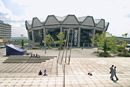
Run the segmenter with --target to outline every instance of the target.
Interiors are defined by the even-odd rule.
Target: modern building
[[[0,39],[7,40],[9,40],[11,37],[11,25],[7,24],[5,24],[1,19],[0,22]]]
[[[26,29],[28,33],[28,35],[30,42],[35,43],[39,43],[43,40],[45,40],[45,37],[48,33],[49,34],[55,39],[53,40],[58,40],[57,36],[60,32],[64,32],[66,30],[70,30],[70,35],[69,39],[71,38],[72,30],[74,31],[73,36],[74,36],[73,41],[73,46],[78,46],[76,47],[85,46],[89,46],[91,42],[90,38],[91,39],[96,33],[102,33],[103,31],[107,31],[109,24],[109,22],[105,22],[105,20],[103,19],[95,19],[91,16],[77,17],[74,15],[69,15],[62,17],[51,15],[49,15],[46,19],[46,20],[41,22],[40,19],[39,19],[36,17],[32,19],[32,23],[30,25],[28,21],[25,22]],[[43,45],[46,46],[46,44]]]

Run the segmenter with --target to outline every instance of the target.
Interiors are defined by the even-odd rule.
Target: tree
[[[123,38],[124,36],[122,47],[123,45],[123,50],[122,51],[125,56],[127,53],[128,53],[126,49],[125,49],[127,45],[127,42],[125,41],[128,34],[129,33],[122,34]]]
[[[124,50],[127,45],[127,42],[125,41],[127,37],[128,33],[122,34],[123,38],[124,37],[122,46],[124,47]]]
[[[107,52],[107,44],[105,39],[103,48],[104,50],[105,55]]]
[[[21,42],[21,46],[23,47],[20,47],[24,49],[25,48],[24,44],[24,40],[25,36],[23,34],[19,35],[22,37]]]
[[[21,46],[23,47],[20,48],[24,48],[24,40],[22,38],[21,42]]]
[[[53,43],[54,43],[54,39],[52,38],[50,34],[49,34],[45,36],[47,37],[46,38],[44,42],[43,40],[42,42],[47,44],[47,47],[45,48],[53,48],[49,45]]]
[[[92,43],[98,46],[99,49],[102,49],[104,45],[104,43],[106,39],[106,32],[102,32],[102,34],[97,33],[94,38],[93,36],[91,39],[91,41]]]
[[[67,40],[64,40],[65,36],[63,33],[64,32],[60,32],[57,36],[57,37],[59,40],[54,42],[55,44],[59,44],[60,45],[59,50],[61,48],[62,49],[65,41]]]
[[[103,49],[104,51],[104,53],[106,53],[108,49],[109,50],[116,52],[117,50],[117,41],[116,43],[117,39],[115,38],[116,37],[111,34],[107,32],[102,32],[102,34],[98,34],[98,33],[94,36],[96,37],[91,38],[92,43],[93,43],[98,46],[99,49]]]
[[[108,43],[107,47],[108,45],[107,49],[108,48],[115,53],[116,51],[117,53],[117,42],[120,40],[111,34],[109,33],[106,35],[108,35],[107,40],[107,45]]]

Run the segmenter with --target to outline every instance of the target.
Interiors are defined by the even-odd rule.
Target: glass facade
[[[11,37],[11,25],[7,24],[6,24],[1,21],[0,24],[0,39],[10,39]]]
[[[38,29],[40,30],[36,30],[32,31],[34,32],[34,41],[37,42],[42,43],[43,37],[43,36],[42,32],[43,34],[42,30],[44,29]]]
[[[86,47],[90,46],[91,40],[93,34],[93,30],[91,29],[81,29],[80,38],[80,46],[88,46]]]
[[[60,32],[60,28],[54,28],[56,29],[52,28],[54,29],[46,29],[46,35],[50,34],[56,42],[57,39],[58,40],[57,36]]]
[[[73,30],[73,40],[72,40],[72,44],[73,46],[77,46],[78,43],[78,28],[70,29],[70,31],[69,31],[69,42],[68,45],[71,45],[72,31]],[[65,34],[65,39],[66,39],[67,31],[66,30],[69,30],[65,28],[62,30],[64,33]],[[65,32],[64,31],[65,31]]]
[[[93,29],[85,29],[81,28],[80,35],[80,46],[87,47],[89,47],[91,42],[91,39],[93,35]],[[73,29],[73,35],[72,46],[77,46],[78,44],[78,28],[73,28],[71,29],[70,27],[69,36],[69,41],[68,45],[70,46],[71,45],[72,31]],[[44,40],[44,33],[43,29],[38,29],[40,30],[33,30],[34,41],[40,43],[42,45],[43,45],[42,40]],[[60,28],[50,28],[46,29],[46,35],[50,34],[53,38],[55,42],[56,41],[58,40],[57,36],[60,32]],[[68,28],[62,28],[62,32],[65,34],[65,38],[66,40],[67,30],[69,30],[69,28]],[[29,39],[32,40],[32,32],[29,32]],[[101,31],[96,30],[95,33],[96,34],[97,33],[101,34],[103,32]],[[52,44],[52,46],[55,46],[55,44]]]
[[[44,41],[45,35],[46,35],[50,34],[54,39],[54,41],[57,41],[58,40],[57,36],[61,31],[64,32],[64,30],[70,30],[69,35],[69,43],[67,44],[71,45],[71,37],[73,36],[72,44],[74,46],[80,47],[81,46],[85,47],[89,47],[91,42],[91,38],[95,35],[92,34],[96,33],[94,34],[98,33],[100,34],[103,32],[101,31],[106,31],[109,25],[109,22],[105,22],[105,20],[103,19],[95,19],[91,16],[76,17],[75,15],[67,15],[63,17],[61,17],[53,15],[49,15],[46,19],[45,21],[41,21],[41,23],[37,17],[33,18],[32,23],[29,24],[29,21],[27,21],[25,22],[27,31],[34,30],[34,32],[32,36],[33,36],[32,39],[34,39],[34,42],[38,42],[38,43],[42,41],[43,39]],[[66,32],[65,31],[65,36],[67,36]],[[72,29],[73,31],[73,35],[72,34]],[[43,45],[46,46],[46,44]],[[55,46],[57,45],[55,44],[54,44]],[[41,29],[42,28],[44,29]]]
[[[32,40],[32,32],[29,32],[29,39]]]
[[[42,40],[44,40],[44,33],[43,29],[40,29],[40,33],[42,36]]]
[[[95,33],[96,34],[97,33],[102,34],[102,31],[100,31],[96,30]]]

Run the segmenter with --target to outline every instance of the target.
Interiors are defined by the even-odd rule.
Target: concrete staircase
[[[38,58],[27,56],[11,56],[2,63],[37,63],[46,62],[46,60],[49,60],[54,58],[56,56],[40,56],[40,58]]]

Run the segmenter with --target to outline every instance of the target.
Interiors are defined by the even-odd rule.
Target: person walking
[[[111,80],[113,80],[114,70],[114,66],[113,64],[110,68],[110,72],[111,76],[110,75]]]
[[[117,81],[118,79],[118,77],[116,75],[116,65],[113,70],[114,73],[113,77],[114,75]]]

